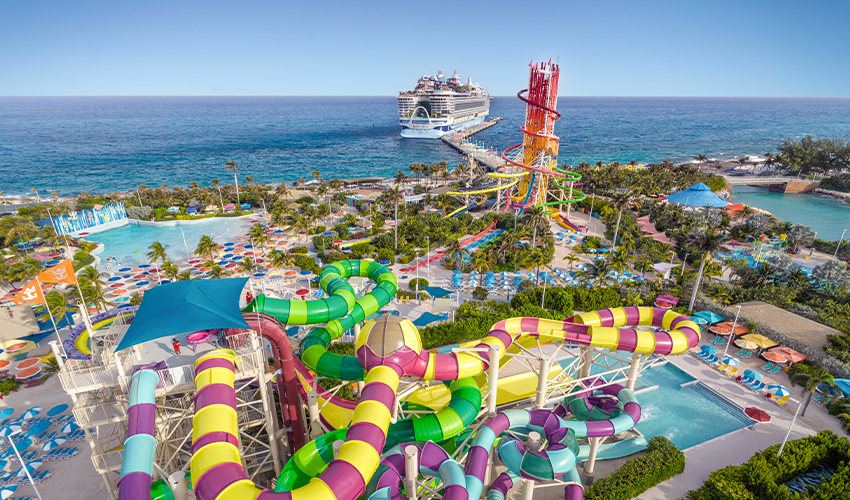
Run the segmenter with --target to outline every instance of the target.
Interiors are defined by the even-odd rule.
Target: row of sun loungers
[[[731,377],[735,377],[738,373],[738,368],[721,362],[719,358],[706,349],[693,352],[694,356],[710,365],[719,365],[715,367],[722,373]],[[741,384],[744,385],[757,392],[765,391],[768,387],[765,383],[759,380],[745,376],[737,376],[736,381]],[[781,405],[788,401],[789,395],[781,396],[770,393],[766,393],[765,398],[779,405]],[[767,366],[761,367],[764,371],[773,374],[781,370],[781,366],[775,366],[770,362]]]
[[[20,451],[21,457],[25,462],[32,460],[36,457],[37,453],[36,451]],[[17,463],[18,459],[17,455],[13,453],[9,458],[10,462]]]
[[[52,477],[52,472],[48,470],[38,470],[31,473],[32,481],[36,484],[41,484],[45,480]],[[25,475],[23,477],[18,479],[17,482],[18,485],[24,485],[30,483],[30,479]]]
[[[80,452],[78,446],[73,448],[57,448],[49,452],[41,457],[44,462],[51,461],[67,460],[75,456]]]

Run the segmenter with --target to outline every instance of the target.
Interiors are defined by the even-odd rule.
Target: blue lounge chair
[[[772,368],[766,371],[769,372],[767,373],[774,374],[780,371],[783,368],[779,365],[777,365]]]
[[[756,391],[760,391],[764,389],[766,386],[763,382],[756,380],[749,384],[747,384],[750,388]]]
[[[742,359],[747,359],[753,355],[753,352],[751,351],[746,351],[746,352],[740,355],[739,357]]]
[[[761,371],[762,370],[766,371],[770,369],[774,366],[772,362],[768,362],[768,364],[762,367],[761,366]]]

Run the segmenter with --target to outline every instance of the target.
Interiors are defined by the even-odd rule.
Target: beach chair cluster
[[[54,461],[58,461],[67,460],[75,456],[80,452],[78,447],[69,448],[68,446],[64,448],[56,448],[41,457],[41,460],[45,462]]]
[[[66,414],[56,416],[52,420],[52,425],[64,425],[71,422],[75,422],[75,417],[72,415]]]
[[[53,475],[51,471],[47,470],[38,470],[31,473],[33,483],[38,484],[42,483]],[[25,474],[15,482],[19,485],[31,484],[29,478]]]
[[[32,438],[33,443],[38,444],[44,443],[59,436],[59,431],[52,431],[48,430]]]
[[[747,359],[753,356],[754,352],[746,349],[741,348],[738,352],[737,352],[732,355],[735,356],[741,359]]]
[[[766,366],[761,367],[761,370],[771,374],[775,374],[782,370],[782,366],[780,365],[775,365],[771,362],[768,362]]]
[[[708,346],[703,345],[700,351],[695,352],[694,356],[708,364],[714,364],[719,362],[719,358],[716,357],[710,350]]]
[[[15,484],[18,478],[15,476],[16,472],[10,472],[6,473],[0,473],[0,488],[11,484]]]
[[[86,440],[85,431],[82,429],[78,429],[68,434],[65,438],[67,442],[80,442]]]
[[[36,457],[37,453],[36,451],[19,451],[22,459],[26,462],[32,460]],[[10,457],[9,456],[9,461],[13,463],[17,463],[18,459],[17,455],[13,451]]]
[[[724,345],[727,341],[727,339],[723,337],[718,336],[713,339],[709,340],[708,342],[716,346],[720,346]]]

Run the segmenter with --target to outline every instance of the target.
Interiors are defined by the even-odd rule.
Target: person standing
[[[177,338],[173,338],[172,344],[176,355],[180,356],[180,342]]]

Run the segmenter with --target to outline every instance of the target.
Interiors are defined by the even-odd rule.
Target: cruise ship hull
[[[429,123],[428,119],[414,119],[412,123],[408,120],[401,118],[400,123],[402,127],[401,134],[402,138],[423,139],[438,139],[451,132],[464,129],[484,122],[485,118],[489,113],[487,112],[481,112],[476,116],[463,121],[456,121],[450,124],[445,124],[441,123],[437,124]]]

